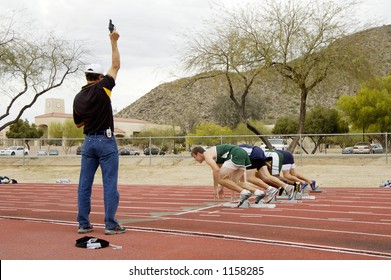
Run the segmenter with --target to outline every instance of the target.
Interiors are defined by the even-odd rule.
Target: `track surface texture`
[[[310,193],[314,200],[303,200],[296,203],[286,203],[281,198],[274,208],[231,208],[222,206],[230,200],[213,200],[210,187],[202,186],[188,186],[120,185],[119,189],[121,196],[117,217],[121,224],[127,228],[126,233],[112,236],[104,234],[104,214],[101,184],[93,187],[91,220],[95,230],[86,235],[106,239],[112,246],[97,250],[88,250],[75,247],[75,240],[85,235],[77,234],[77,184],[24,184],[0,185],[0,238],[2,242],[0,256],[2,260],[196,260],[391,260],[391,188],[323,188],[321,193]]]

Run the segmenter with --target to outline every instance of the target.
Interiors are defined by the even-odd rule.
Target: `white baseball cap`
[[[89,64],[91,65],[87,65],[85,72],[86,73],[102,74],[103,76],[103,67],[99,64]]]

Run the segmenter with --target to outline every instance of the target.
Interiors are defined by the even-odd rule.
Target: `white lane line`
[[[277,228],[297,230],[303,231],[304,230],[309,231],[313,231],[331,233],[345,234],[356,235],[368,236],[379,237],[391,238],[391,235],[387,234],[379,234],[367,232],[360,232],[352,231],[338,230],[319,228],[314,228],[299,226],[288,226],[276,224],[262,224],[258,223],[240,222],[239,220],[235,221],[208,220],[202,219],[195,219],[177,218],[173,216],[171,217],[166,216],[165,219],[167,220],[172,219],[170,220],[188,221],[204,223],[226,224],[230,224],[248,226],[260,227]]]
[[[203,237],[220,239],[233,241],[254,243],[272,245],[290,247],[294,247],[303,249],[307,249],[321,251],[325,251],[337,253],[342,253],[368,256],[382,258],[391,258],[391,253],[375,251],[364,250],[351,248],[330,246],[324,245],[305,243],[285,241],[283,240],[271,240],[258,238],[246,237],[234,235],[228,235],[215,233],[197,232],[191,232],[180,230],[173,230],[157,228],[135,227],[128,228],[137,231],[145,231],[157,233],[169,234],[187,236]]]

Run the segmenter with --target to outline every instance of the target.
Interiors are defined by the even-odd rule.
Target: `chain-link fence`
[[[363,134],[314,134],[292,135],[263,135],[263,137],[268,139],[272,146],[277,149],[288,149],[294,139],[298,140],[297,145],[294,149],[290,149],[296,156],[307,157],[383,157],[387,163],[390,150],[390,133],[365,133]],[[246,144],[255,145],[265,148],[265,145],[259,136],[255,135],[222,135],[218,136],[180,136],[116,138],[121,155],[128,155],[127,150],[131,151],[129,155],[136,156],[147,156],[151,159],[158,157],[190,157],[190,151],[192,147],[197,146],[207,147],[222,144]],[[47,156],[73,157],[79,156],[84,139],[80,138],[72,139],[68,138],[60,139],[49,139],[45,138],[35,139],[11,139],[5,138],[0,140],[0,155],[4,158],[14,157],[35,158]],[[15,147],[23,147],[22,151],[28,151],[21,154],[16,151],[13,153],[5,152],[6,149],[16,149]]]

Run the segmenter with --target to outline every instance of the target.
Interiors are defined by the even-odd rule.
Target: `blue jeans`
[[[91,199],[92,187],[96,171],[99,165],[100,165],[102,172],[102,176],[104,196],[104,205],[105,217],[104,221],[106,229],[113,229],[119,224],[115,217],[119,202],[119,194],[117,187],[119,161],[117,144],[114,137],[108,138],[104,135],[86,135],[85,140],[83,144],[82,151],[81,169],[80,174],[78,190],[78,215],[77,219],[79,223],[79,227],[86,227],[90,225],[89,215],[91,210]]]

